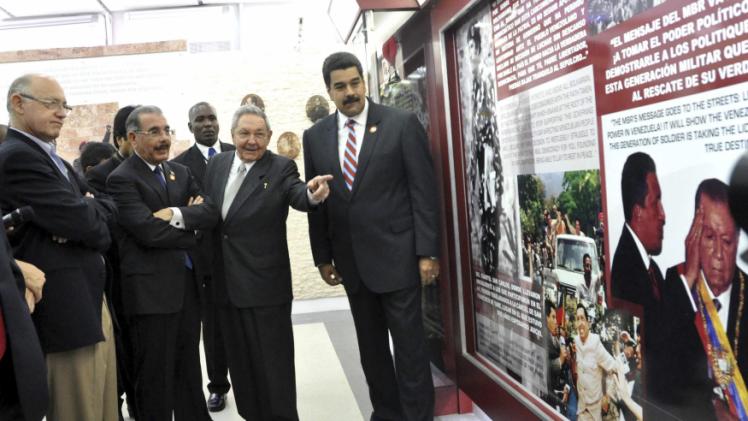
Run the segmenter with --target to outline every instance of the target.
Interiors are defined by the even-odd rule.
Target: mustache
[[[343,102],[344,105],[347,105],[352,103],[357,102],[360,100],[360,97],[356,95],[351,95],[353,96],[347,96]]]

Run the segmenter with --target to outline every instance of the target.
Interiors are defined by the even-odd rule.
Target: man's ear
[[[188,127],[191,133],[194,133],[193,130],[191,122],[188,122]]]
[[[22,105],[23,99],[19,93],[15,93],[13,94],[12,94],[10,99],[11,103],[11,107],[14,113],[18,115],[22,115],[23,113],[23,107]]]

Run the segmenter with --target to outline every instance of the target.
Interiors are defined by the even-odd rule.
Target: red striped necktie
[[[351,191],[356,174],[357,168],[357,156],[356,158],[357,145],[355,129],[356,120],[349,119],[344,126],[348,128],[348,133],[343,162],[343,174],[346,185]]]

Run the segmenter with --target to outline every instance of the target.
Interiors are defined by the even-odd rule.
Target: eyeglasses
[[[161,136],[167,136],[171,137],[175,135],[175,129],[170,129],[167,125],[167,127],[163,129],[159,128],[152,128],[146,131],[140,130],[136,130],[135,133],[143,134],[148,137],[155,138]]]
[[[67,114],[71,112],[73,108],[66,103],[57,100],[49,99],[43,99],[37,98],[31,95],[23,93],[19,93],[19,96],[31,100],[38,102],[43,105],[46,109],[50,110],[54,110],[61,111]]]

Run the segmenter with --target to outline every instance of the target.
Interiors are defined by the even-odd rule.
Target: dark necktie
[[[209,159],[213,157],[217,152],[215,148],[211,147],[208,150],[208,157]]]
[[[654,263],[650,258],[650,262],[648,272],[650,280],[651,285],[652,293],[656,301],[659,302],[661,299],[661,295],[657,277],[655,273],[658,269],[655,267]]]
[[[716,311],[718,312],[721,310],[722,306],[721,302],[716,298],[714,298],[713,301]]]
[[[153,171],[161,186],[165,189],[166,189],[166,181],[160,166],[157,165],[154,169]]]
[[[166,190],[166,181],[164,177],[160,166],[158,164],[153,171],[162,187]],[[185,265],[188,269],[192,269],[193,265],[192,261],[189,255],[186,251],[184,254],[185,258]]]

